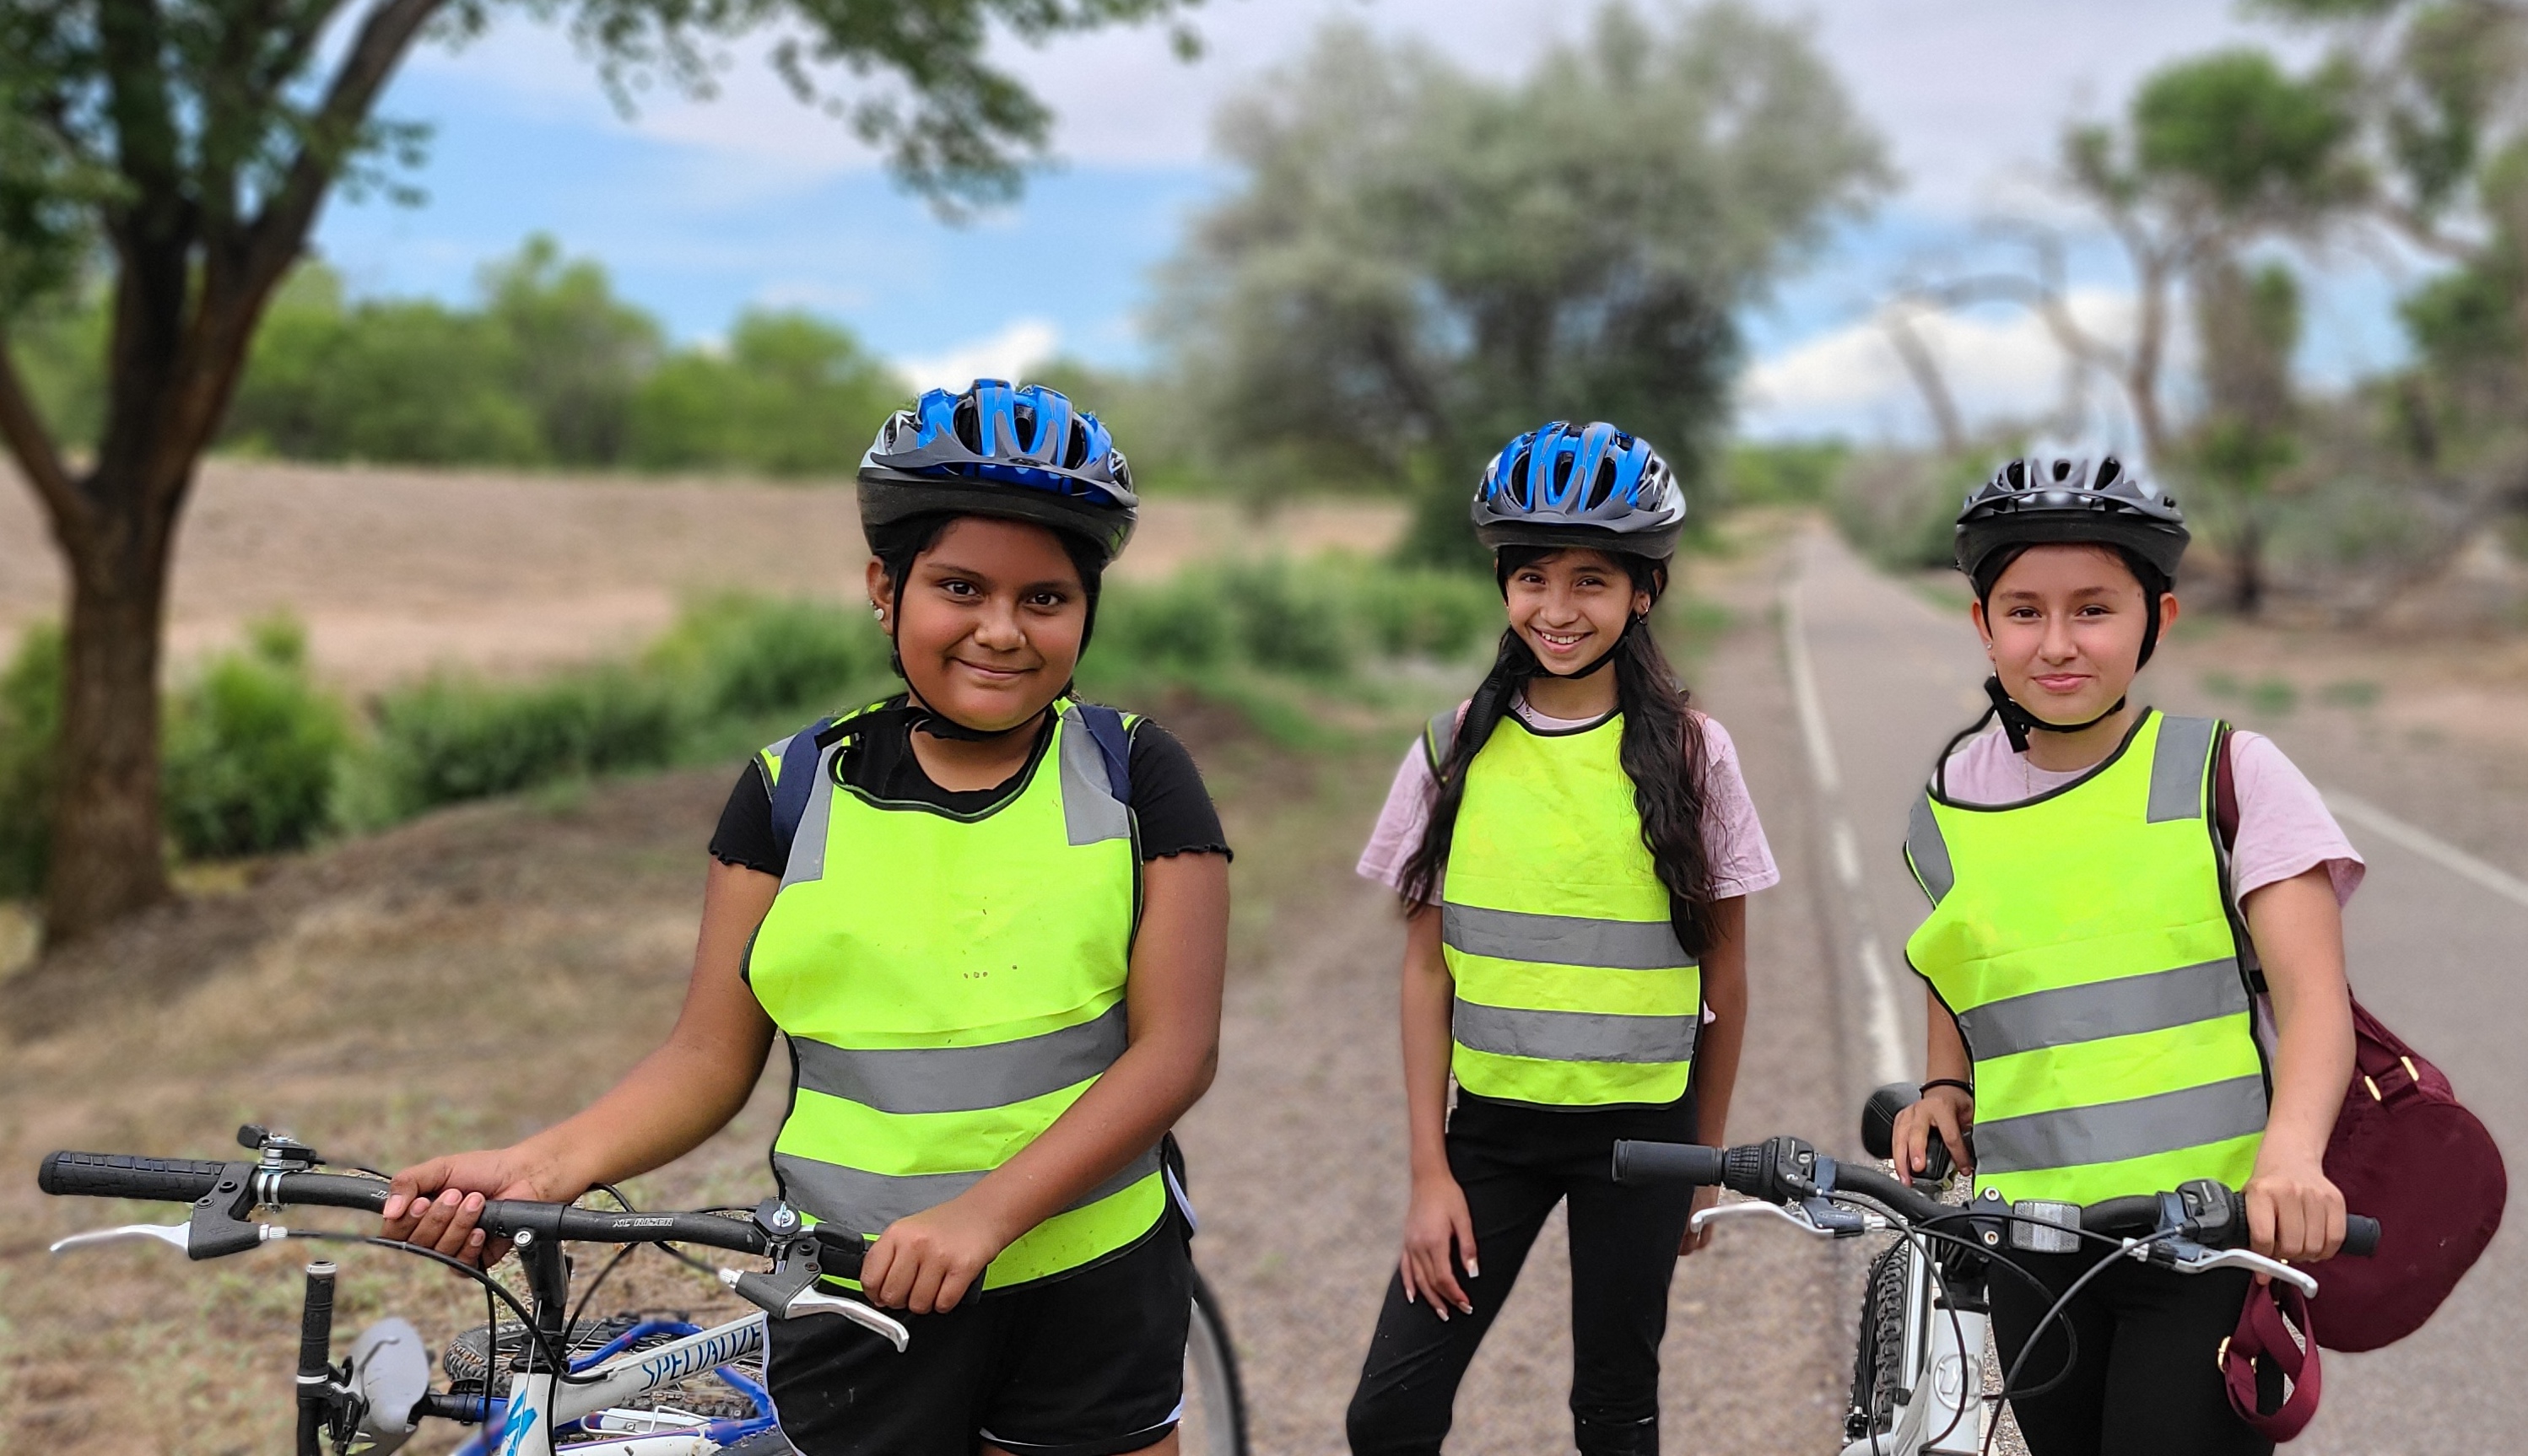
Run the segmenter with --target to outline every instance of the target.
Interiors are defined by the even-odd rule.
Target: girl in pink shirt
[[[1744,897],[1777,878],[1724,730],[1690,704],[1647,626],[1683,523],[1684,499],[1648,444],[1610,426],[1554,424],[1514,440],[1494,461],[1473,505],[1479,536],[1494,551],[1508,621],[1494,667],[1464,706],[1440,714],[1403,763],[1359,868],[1399,893],[1408,915],[1400,1014],[1410,1143],[1410,1190],[1403,1246],[1345,1423],[1354,1456],[1438,1456],[1457,1386],[1548,1215],[1567,1203],[1571,1245],[1574,1443],[1583,1456],[1650,1456],[1658,1450],[1659,1344],[1696,1193],[1615,1185],[1609,1156],[1616,1140],[1717,1141],[1723,1137],[1746,1013]]]
[[[1976,592],[1971,614],[1993,667],[1986,687],[1998,732],[1964,735],[1943,754],[1909,827],[1906,856],[1933,908],[1906,953],[1927,985],[1927,1079],[1895,1127],[1900,1175],[1922,1170],[1930,1137],[1999,1198],[2084,1202],[2156,1193],[2196,1178],[2242,1185],[2252,1248],[2273,1259],[2322,1261],[2343,1243],[2346,1209],[2322,1161],[2352,1066],[2352,1028],[2340,913],[2363,867],[2309,784],[2267,739],[2132,704],[2127,692],[2180,608],[2170,583],[2189,537],[2176,502],[2107,458],[2013,460],[1971,496],[1957,523],[1957,561]],[[2189,1275],[2095,1252],[2035,1253],[2008,1248],[1987,1292],[2010,1403],[2032,1456],[2267,1456],[2274,1443],[2246,1419],[2281,1401],[2280,1375],[2260,1370],[2258,1411],[2238,1409],[2224,1377],[2243,1300],[2268,1298],[2240,1270]]]

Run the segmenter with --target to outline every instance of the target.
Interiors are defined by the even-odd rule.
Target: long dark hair
[[[1662,652],[1645,619],[1636,619],[1619,638],[1611,664],[1622,720],[1620,764],[1631,781],[1643,838],[1659,879],[1670,893],[1673,924],[1686,951],[1699,957],[1711,943],[1712,873],[1706,837],[1705,736],[1690,722],[1690,693]],[[1401,892],[1408,913],[1424,909],[1440,884],[1464,793],[1468,767],[1541,665],[1515,630],[1504,630],[1494,664],[1475,693],[1438,774],[1438,794],[1420,844],[1404,865]],[[1609,552],[1637,589],[1658,598],[1666,585],[1664,565],[1637,554]],[[1511,573],[1554,554],[1559,547],[1503,547],[1497,557],[1497,576],[1504,591]]]

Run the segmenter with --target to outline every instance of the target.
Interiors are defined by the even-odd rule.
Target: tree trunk
[[[76,543],[64,542],[71,567],[62,727],[44,914],[46,943],[58,947],[170,896],[161,826],[159,675],[174,511],[157,520],[139,501],[154,493],[107,488],[90,497],[104,502],[97,528]]]
[[[2264,591],[2261,552],[2261,524],[2251,514],[2241,522],[2231,543],[2232,592],[2232,607],[2242,618],[2253,619],[2259,614]]]

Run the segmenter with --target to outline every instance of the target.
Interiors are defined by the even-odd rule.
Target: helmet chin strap
[[[1001,740],[1034,728],[1044,716],[1043,708],[1018,723],[999,730],[982,730],[958,722],[924,702],[908,684],[908,722],[911,729],[943,740],[963,742],[991,742]],[[1070,695],[1072,687],[1067,684],[1055,701]]]
[[[2066,734],[2081,732],[2107,721],[2125,708],[2129,700],[2122,696],[2106,710],[2089,720],[2075,724],[2057,724],[2037,718],[2009,697],[1998,676],[1987,677],[1983,690],[1993,705],[1993,714],[1999,718],[2014,753],[2025,754],[2028,750],[2028,734],[2037,731]]]

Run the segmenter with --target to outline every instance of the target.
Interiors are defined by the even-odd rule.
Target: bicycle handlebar
[[[1797,1140],[1776,1139],[1768,1143],[1722,1149],[1687,1144],[1619,1140],[1614,1144],[1613,1176],[1618,1183],[1659,1183],[1725,1187],[1749,1197],[1777,1205],[1818,1192],[1851,1193],[1872,1200],[1917,1225],[1979,1216],[1976,1208],[1948,1205],[1873,1168],[1815,1156]],[[2084,1230],[2113,1237],[2141,1237],[2161,1228],[2164,1212],[2161,1194],[2118,1197],[2082,1208],[2080,1221]],[[2243,1194],[2221,1186],[2226,1202],[2187,1220],[2186,1236],[2206,1248],[2244,1248],[2250,1240]],[[2374,1218],[2347,1214],[2342,1257],[2368,1257],[2376,1251],[2382,1229]]]
[[[519,1233],[577,1242],[642,1243],[666,1241],[698,1244],[752,1255],[765,1254],[770,1246],[766,1234],[750,1221],[702,1213],[624,1213],[581,1209],[570,1205],[523,1200],[487,1200],[476,1222],[491,1237],[509,1237]],[[240,1193],[241,1187],[227,1185],[230,1164],[65,1151],[48,1155],[39,1166],[37,1184],[44,1193],[189,1203],[219,1193]],[[269,1203],[380,1212],[392,1192],[388,1184],[373,1178],[305,1171],[249,1174],[270,1184],[259,1191]]]

